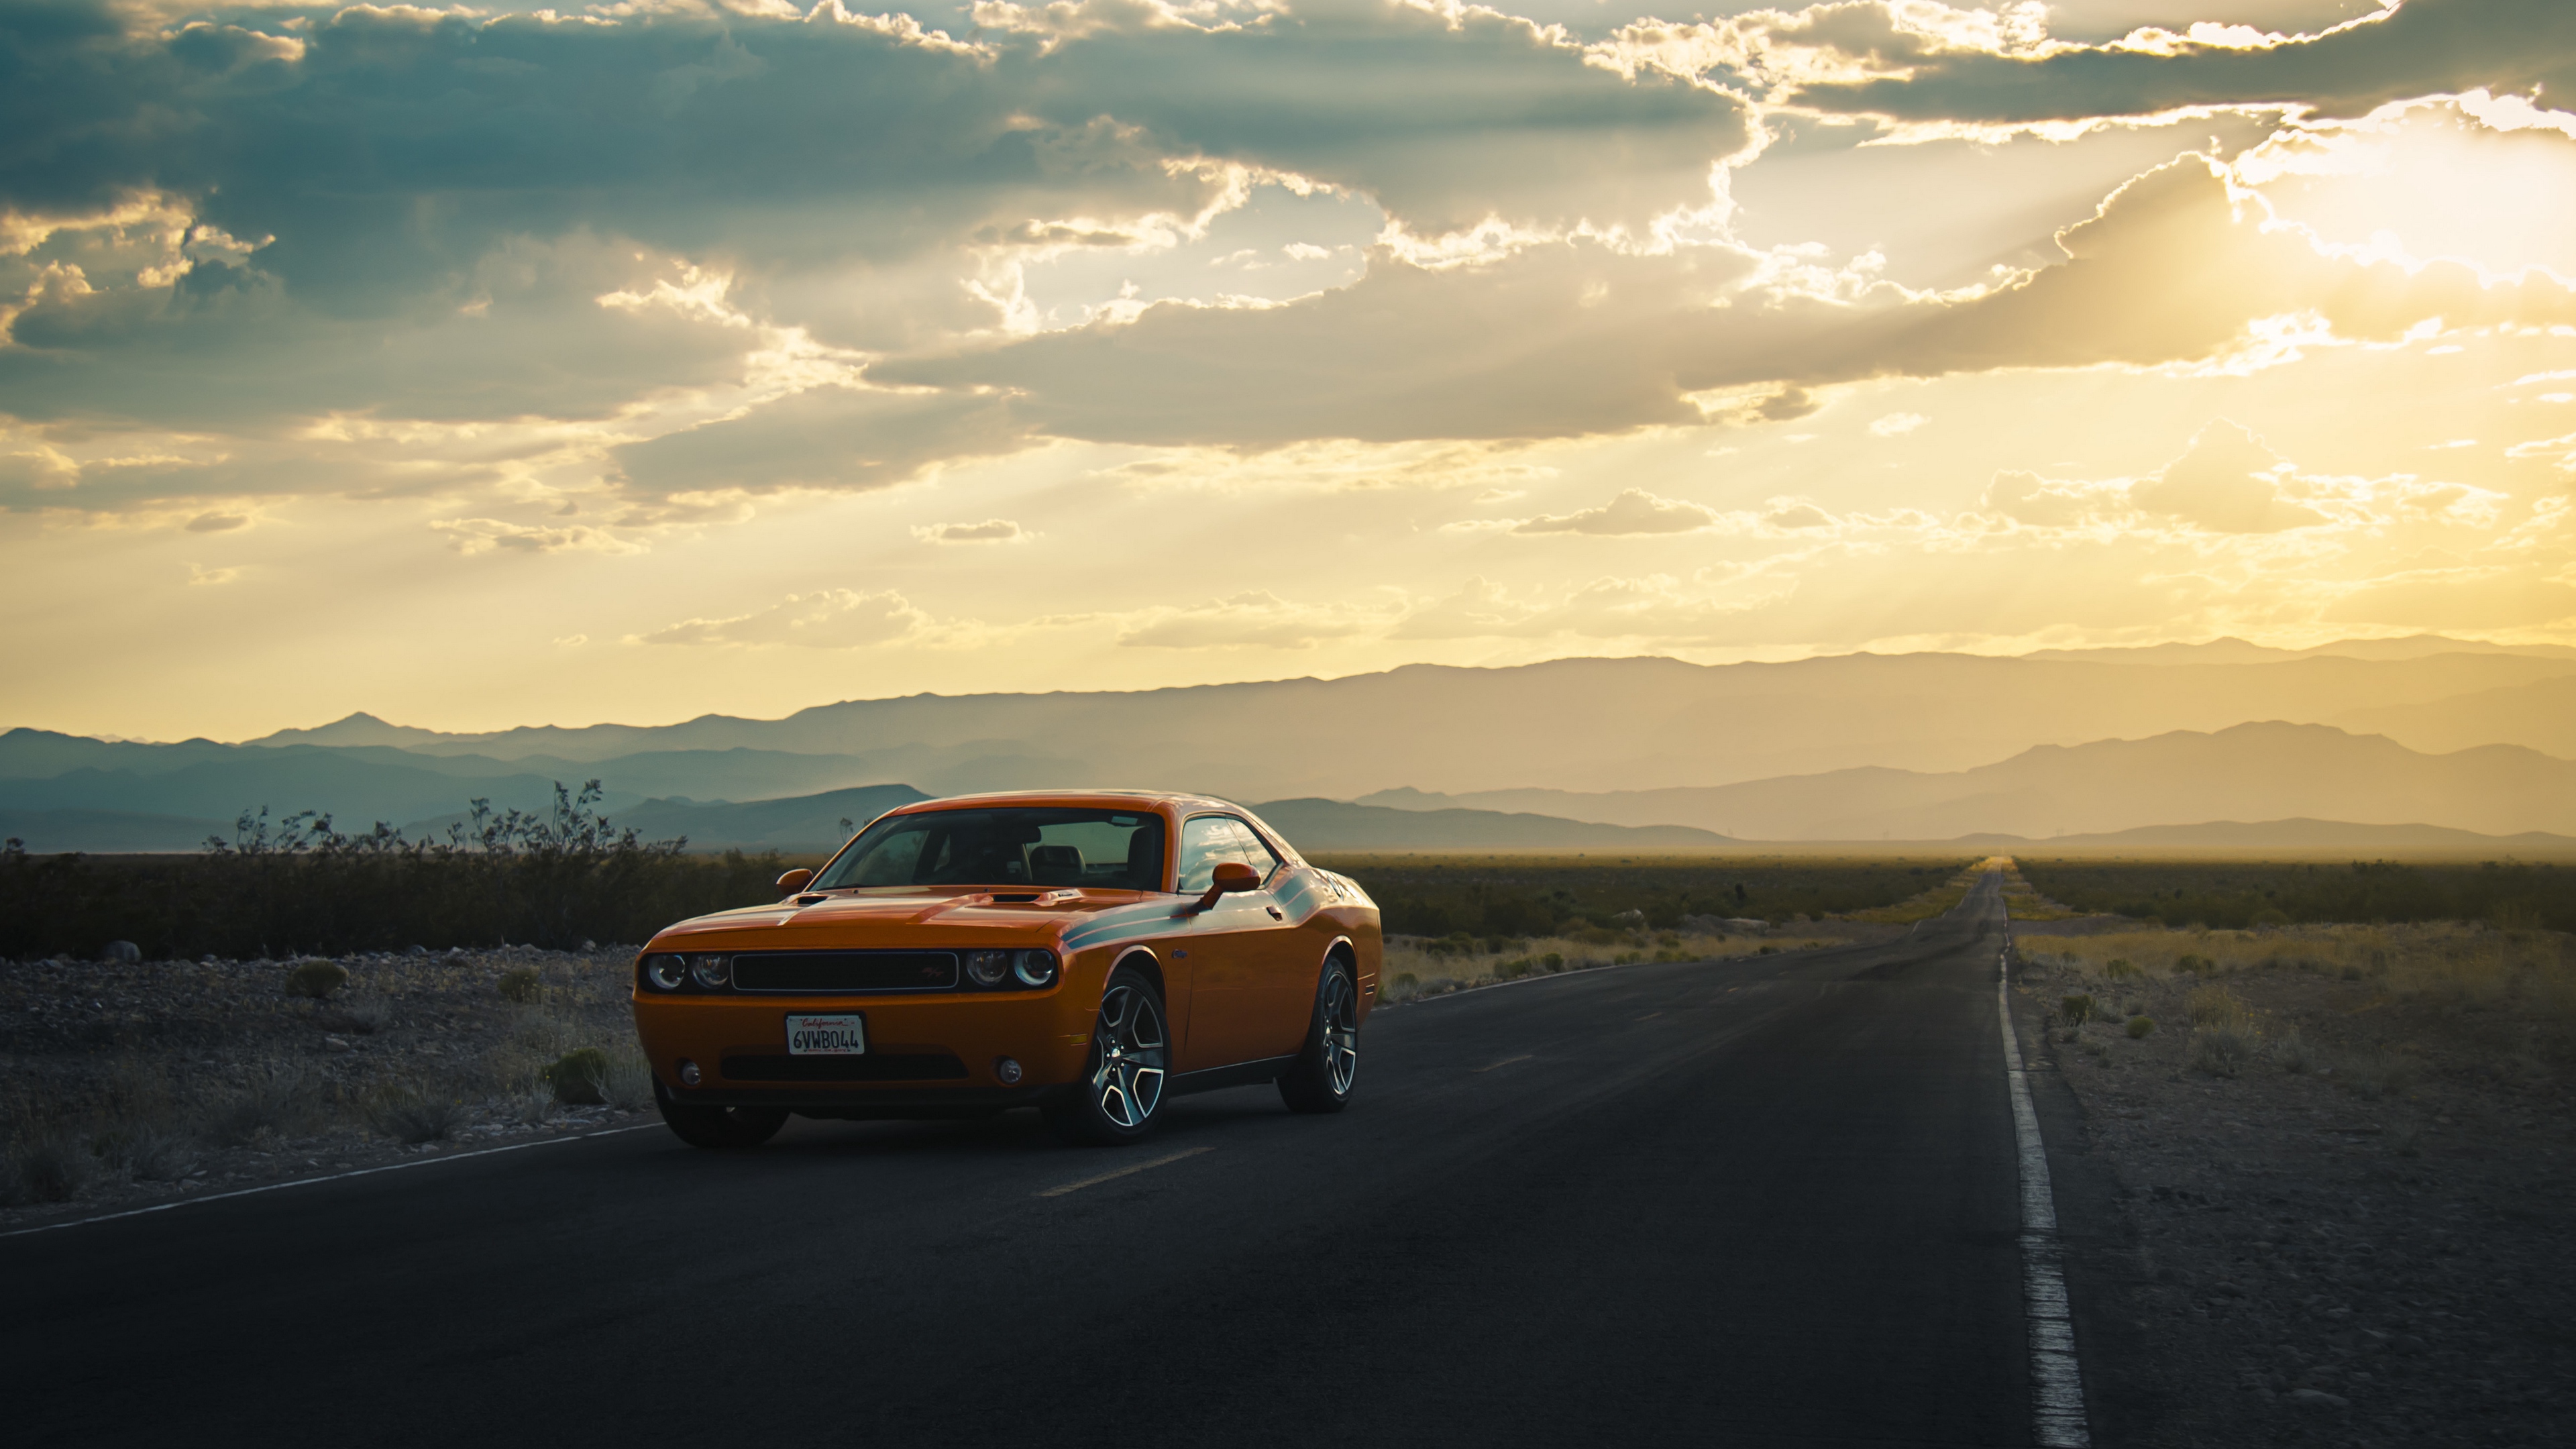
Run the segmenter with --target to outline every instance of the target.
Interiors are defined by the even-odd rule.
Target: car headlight
[[[700,986],[707,989],[721,989],[729,983],[731,960],[724,955],[702,955],[694,958],[691,973]]]
[[[645,958],[643,969],[647,985],[662,991],[677,991],[684,985],[687,972],[684,957],[672,954],[655,954]]]
[[[1001,986],[1011,967],[1011,953],[997,950],[979,950],[967,953],[965,969],[968,977],[976,986],[987,988]]]
[[[1034,949],[1017,951],[1014,970],[1018,980],[1029,987],[1041,987],[1049,984],[1056,978],[1058,967],[1057,959],[1051,951]]]

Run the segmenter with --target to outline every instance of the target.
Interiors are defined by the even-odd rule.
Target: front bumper
[[[725,1105],[851,1104],[885,1097],[927,1103],[936,1096],[979,1108],[990,1100],[1014,1106],[1077,1079],[1087,1057],[1093,1016],[1061,987],[1044,992],[998,995],[955,993],[910,996],[666,995],[639,991],[632,1000],[639,1040],[655,1073],[676,1102],[713,1102],[722,1093]],[[858,1057],[789,1056],[784,1019],[791,1013],[860,1014],[866,1021],[867,1051]],[[1004,1056],[1021,1064],[1021,1081],[1004,1084],[994,1070]],[[695,1062],[702,1075],[697,1089],[681,1086],[680,1062]]]

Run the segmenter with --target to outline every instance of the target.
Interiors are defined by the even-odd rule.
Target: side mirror
[[[814,878],[815,872],[810,869],[798,868],[784,873],[777,880],[776,884],[782,896],[794,894],[804,889]]]
[[[1203,911],[1210,908],[1225,894],[1258,889],[1262,878],[1253,867],[1238,861],[1219,862],[1214,868],[1211,885],[1198,901],[1194,909]]]

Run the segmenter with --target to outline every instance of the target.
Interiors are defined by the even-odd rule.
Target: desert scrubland
[[[135,960],[101,959],[97,943],[0,959],[0,1212],[13,1221],[154,1202],[343,1168],[650,1120],[650,1086],[632,1052],[626,1001],[634,947],[579,940],[560,948],[534,944],[169,955],[137,949]],[[1397,1002],[1541,973],[1783,952],[1893,932],[1905,921],[1948,909],[1973,877],[1960,860],[1486,856],[1332,859],[1388,904],[1387,1000]],[[431,885],[468,870],[506,901],[507,863],[436,855],[345,860],[312,850],[258,858],[261,920],[280,939],[381,939],[400,928],[360,929],[346,870],[387,898],[404,893],[407,867]],[[588,864],[594,875],[671,868],[698,910],[767,899],[762,860],[628,859],[612,838]],[[23,894],[41,891],[56,863],[19,857],[0,864]],[[522,868],[554,876],[574,871],[579,857],[530,851]],[[197,868],[250,870],[218,859]]]
[[[2064,879],[2116,895],[2225,902],[2322,878],[2321,894],[2401,883],[2421,901],[2487,867],[2168,861],[2034,870],[2013,894],[2021,988],[2047,1029],[2036,1065],[2055,1070],[2080,1105],[2080,1129],[2051,1148],[2104,1168],[2111,1201],[2069,1226],[2097,1276],[2078,1284],[2102,1350],[2086,1360],[2127,1416],[2121,1431],[2155,1444],[2565,1442],[2576,1425],[2576,1386],[2565,1330],[2576,1301],[2576,1260],[2568,1194],[2576,1185],[2576,936],[2476,920],[2274,923],[2242,929],[2079,914],[2029,886]]]

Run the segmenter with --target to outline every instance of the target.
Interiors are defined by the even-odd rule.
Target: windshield
[[[827,867],[811,888],[947,885],[1161,889],[1165,820],[1155,812],[1059,807],[1007,807],[941,810],[893,816],[874,823]]]

